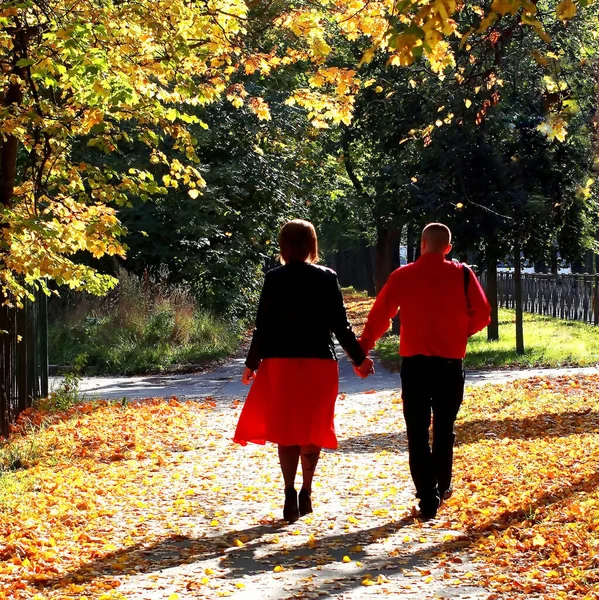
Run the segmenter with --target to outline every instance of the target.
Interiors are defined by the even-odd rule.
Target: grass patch
[[[524,317],[524,336],[525,354],[521,356],[516,353],[515,328],[515,310],[499,309],[499,327],[500,341],[488,342],[486,329],[472,337],[469,341],[464,365],[467,369],[512,368],[535,368],[590,366],[597,364],[599,353],[599,328],[587,324],[526,313]],[[402,364],[398,353],[398,336],[387,336],[379,341],[376,347],[376,352],[385,366],[392,370],[398,370]]]
[[[202,364],[229,356],[238,348],[240,340],[240,327],[220,319],[200,308],[188,286],[168,284],[165,275],[154,277],[139,277],[120,271],[118,290],[105,298],[99,299],[81,295],[71,305],[54,315],[49,330],[49,347],[50,363],[69,368],[78,363],[82,374],[130,374],[187,370]]]
[[[0,471],[0,511],[5,510],[13,510],[18,507],[23,497],[33,491],[36,485],[36,477],[30,473],[16,472],[4,472]]]

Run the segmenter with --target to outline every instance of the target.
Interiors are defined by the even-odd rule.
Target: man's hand
[[[242,375],[241,381],[244,385],[248,385],[254,380],[256,372],[247,367],[246,367]]]
[[[375,372],[374,368],[374,364],[373,360],[368,357],[366,357],[364,361],[358,366],[353,367],[355,372],[360,378],[364,379]]]

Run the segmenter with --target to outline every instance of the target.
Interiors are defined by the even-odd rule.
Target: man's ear
[[[450,253],[452,249],[452,244],[449,244],[446,249],[444,253],[444,255],[446,255]]]

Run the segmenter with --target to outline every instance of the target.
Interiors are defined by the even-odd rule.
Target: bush
[[[167,272],[161,271],[154,277],[146,273],[140,277],[121,271],[119,275],[119,285],[115,292],[104,298],[99,299],[81,295],[55,312],[49,330],[49,346],[50,362],[64,368],[69,368],[85,356],[84,372],[90,374],[130,374],[178,370],[211,360],[223,358],[235,351],[240,341],[239,326],[232,325],[199,308],[189,287],[182,285],[169,285]]]

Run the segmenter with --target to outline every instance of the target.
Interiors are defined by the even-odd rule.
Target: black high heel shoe
[[[285,490],[285,501],[283,511],[283,517],[288,523],[292,523],[298,520],[299,516],[298,503],[298,497],[295,488],[291,487]]]
[[[311,494],[305,488],[301,488],[299,495],[299,515],[302,516],[313,512],[311,500]]]

